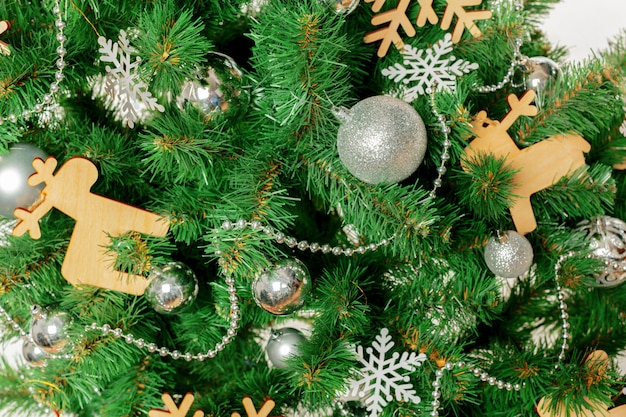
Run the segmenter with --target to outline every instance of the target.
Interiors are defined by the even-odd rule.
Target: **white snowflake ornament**
[[[117,43],[102,36],[98,37],[98,44],[102,47],[97,51],[101,54],[100,61],[113,64],[105,67],[107,75],[104,79],[104,91],[112,100],[112,105],[124,124],[133,129],[136,122],[144,116],[146,111],[156,110],[163,112],[164,108],[148,90],[146,85],[141,79],[138,73],[140,58],[130,59],[134,50],[131,46],[125,31],[121,29]]]
[[[407,86],[402,98],[406,102],[411,102],[421,95],[430,93],[433,86],[444,91],[453,91],[456,87],[456,78],[477,69],[479,65],[451,56],[447,56],[453,49],[452,34],[446,34],[442,39],[426,50],[420,50],[408,44],[404,45],[403,59],[403,64],[397,63],[382,70],[382,74],[397,83],[401,82]]]
[[[393,348],[394,344],[387,328],[383,328],[377,336],[371,346],[365,349],[361,346],[357,346],[356,353],[363,367],[359,372],[358,379],[351,380],[348,395],[363,398],[370,417],[377,417],[386,405],[395,398],[398,401],[409,401],[417,404],[421,401],[411,383],[408,373],[412,372],[427,359],[425,353],[405,352],[401,354],[394,351],[390,358],[386,358],[387,354]],[[406,373],[400,373],[403,369]]]

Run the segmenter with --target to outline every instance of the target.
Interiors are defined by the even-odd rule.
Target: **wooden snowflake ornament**
[[[268,417],[270,412],[272,411],[275,405],[274,401],[270,399],[264,402],[260,409],[257,411],[254,406],[253,400],[249,397],[245,397],[242,401],[247,417]],[[233,412],[230,417],[241,417],[241,414],[238,412]]]
[[[580,136],[572,134],[561,134],[541,141],[521,150],[507,132],[519,116],[533,116],[537,114],[537,108],[531,104],[535,97],[534,90],[529,90],[519,99],[513,94],[508,96],[508,100],[511,110],[500,122],[488,119],[486,111],[479,112],[473,123],[473,132],[476,138],[465,148],[466,161],[474,159],[478,153],[490,154],[497,158],[505,158],[508,166],[518,171],[514,176],[512,193],[518,196],[510,207],[510,212],[517,231],[523,235],[533,231],[537,226],[530,199],[531,195],[552,185],[568,174],[585,165],[584,153],[589,153],[591,145]],[[463,164],[463,169],[467,171],[467,167]]]
[[[191,393],[187,393],[181,402],[179,407],[177,407],[171,395],[165,392],[162,397],[166,410],[151,409],[148,413],[149,417],[186,417],[188,412],[194,401],[194,397]],[[197,410],[193,415],[193,417],[204,417],[204,412],[201,410]]]
[[[1,20],[3,21],[0,21],[0,35],[7,31],[10,27],[10,22],[5,20]],[[10,50],[5,42],[0,41],[0,54],[6,55],[10,55]]]
[[[54,173],[58,161],[52,156],[45,161],[36,158],[33,163],[36,172],[28,180],[29,185],[34,186],[42,183],[46,184],[41,193],[42,198],[31,211],[20,208],[15,210],[14,215],[19,221],[13,230],[13,235],[20,236],[28,231],[33,239],[38,239],[41,235],[38,221],[52,209],[56,208],[76,220],[75,226],[66,252],[61,270],[63,277],[73,285],[91,285],[136,295],[143,294],[149,282],[145,277],[121,272],[113,269],[116,255],[106,249],[111,243],[110,236],[119,236],[132,231],[154,236],[166,236],[169,226],[159,215],[132,206],[91,193],[90,189],[99,176],[96,166],[88,159],[77,157],[67,161]]]

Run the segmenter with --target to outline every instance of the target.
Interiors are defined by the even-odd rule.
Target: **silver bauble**
[[[485,247],[484,256],[485,261],[489,269],[496,275],[505,278],[516,278],[526,273],[532,265],[534,255],[532,247],[529,241],[522,235],[514,231],[506,231],[498,238],[491,237]]]
[[[548,85],[556,80],[560,71],[560,68],[558,64],[552,60],[546,57],[537,56],[529,58],[524,62],[526,76],[525,79],[526,88],[534,90],[537,92],[543,91]]]
[[[338,14],[349,14],[354,11],[359,4],[360,0],[321,0],[323,3],[333,7]]]
[[[305,265],[299,259],[286,259],[279,262],[271,268],[263,272],[255,278],[252,284],[252,291],[254,299],[259,306],[271,313],[277,315],[284,315],[293,313],[301,307],[309,296],[312,286],[310,275]]]
[[[626,223],[619,219],[607,216],[601,216],[591,220],[580,222],[577,229],[587,231],[586,239],[588,247],[591,251],[591,256],[604,262],[605,268],[595,276],[597,285],[604,287],[613,287],[618,285],[626,280]]]
[[[31,342],[25,339],[22,346],[22,354],[24,359],[30,366],[37,367],[41,367],[45,366],[46,362],[47,354],[42,348]]]
[[[345,109],[336,115],[344,121],[338,130],[337,149],[341,160],[350,173],[362,181],[371,184],[400,182],[414,173],[423,161],[427,145],[427,132],[421,117],[411,105],[399,99],[387,96],[373,96],[359,102],[349,110]]]
[[[298,346],[306,340],[303,334],[299,330],[292,328],[285,328],[278,330],[273,330],[266,347],[268,358],[274,367],[279,368],[283,368],[287,366],[286,361],[289,358],[299,353]]]
[[[31,186],[27,184],[28,178],[36,171],[31,164],[35,158],[47,159],[47,155],[37,147],[33,145],[24,143],[18,143],[10,147],[8,154],[0,155],[0,216],[7,218],[14,218],[13,212],[17,208],[27,208],[37,201],[41,191],[45,185],[43,183],[36,186]]]
[[[144,294],[146,298],[157,312],[167,314],[175,314],[179,313],[189,306],[195,299],[199,290],[196,275],[188,266],[181,262],[170,262],[162,267],[155,267],[151,272],[149,278],[150,281]]]
[[[30,328],[30,335],[34,343],[48,354],[56,354],[60,352],[67,346],[69,341],[67,333],[67,328],[70,323],[70,316],[64,312],[42,312],[40,311],[33,314],[33,319]]]

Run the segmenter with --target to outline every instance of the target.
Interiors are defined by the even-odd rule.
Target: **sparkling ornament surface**
[[[604,287],[613,287],[618,285],[626,280],[626,222],[619,219],[607,216],[602,216],[597,218],[579,223],[578,230],[584,230],[588,233],[585,238],[591,252],[591,256],[604,262],[605,268],[595,276],[597,285]]]
[[[8,154],[0,155],[0,216],[13,219],[14,217],[13,212],[17,207],[27,208],[38,200],[40,192],[46,184],[31,186],[27,183],[29,176],[36,172],[31,163],[36,158],[40,158],[44,160],[48,157],[42,150],[33,145],[24,143],[18,143],[10,147]]]
[[[312,285],[309,272],[304,264],[300,261],[295,259],[286,259],[279,262],[272,268],[265,271],[256,277],[252,284],[252,290],[255,301],[260,307],[273,314],[278,315],[284,315],[293,313],[303,305],[311,291]]]
[[[522,235],[514,231],[505,231],[500,239],[491,237],[485,247],[484,258],[489,269],[496,275],[505,278],[516,278],[526,273],[530,268],[532,264],[534,255],[532,247],[529,241]]]
[[[328,4],[330,6],[334,7],[336,12],[342,14],[349,14],[354,11],[359,4],[360,0],[322,0],[324,4]]]
[[[362,181],[370,184],[385,183],[396,183],[405,179],[415,172],[422,162],[426,151],[427,141],[426,129],[421,117],[412,106],[401,100],[386,96],[373,96],[358,102],[354,107],[337,116],[345,120],[338,130],[337,145],[339,157],[350,173]]]
[[[266,347],[266,352],[271,363],[277,368],[283,368],[287,366],[286,360],[291,357],[298,354],[298,346],[306,340],[303,334],[299,330],[292,328],[285,328],[273,331]]]
[[[199,290],[197,278],[193,271],[188,266],[181,262],[169,262],[165,266],[158,268],[154,268],[149,277],[150,282],[144,294],[144,295],[157,312],[165,314],[175,314],[179,313],[189,306],[195,299]]]
[[[67,334],[67,327],[70,322],[70,318],[68,314],[64,312],[50,312],[52,313],[35,314],[31,323],[30,330],[31,337],[34,343],[44,351],[49,354],[56,354],[62,351],[67,345],[69,341]]]
[[[560,71],[560,68],[558,64],[552,60],[546,57],[537,56],[529,58],[525,63],[527,75],[525,80],[526,88],[534,90],[537,92],[543,91],[550,83],[555,81]]]
[[[46,362],[45,360],[47,356],[46,352],[41,348],[35,344],[29,341],[25,340],[22,347],[22,353],[23,357],[28,364],[35,367],[43,367]]]

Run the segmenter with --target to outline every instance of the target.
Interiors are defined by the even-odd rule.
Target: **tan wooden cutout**
[[[32,162],[36,172],[29,178],[28,183],[33,186],[42,183],[47,184],[41,192],[42,200],[30,211],[19,208],[15,210],[14,215],[19,221],[13,230],[14,236],[20,236],[28,231],[33,239],[37,239],[41,236],[38,221],[54,207],[76,220],[75,226],[66,252],[61,271],[64,278],[73,285],[91,285],[137,295],[143,294],[149,281],[143,276],[124,273],[113,269],[116,255],[105,249],[111,244],[110,236],[119,236],[132,231],[154,236],[166,236],[169,225],[158,215],[90,192],[91,186],[96,182],[98,175],[97,167],[88,159],[77,157],[69,160],[53,174],[58,162],[53,156],[44,161],[37,158]]]
[[[459,43],[465,28],[476,38],[483,36],[480,30],[474,22],[476,20],[485,20],[491,18],[492,12],[488,10],[474,10],[466,11],[464,7],[477,5],[481,4],[482,0],[447,0],[447,5],[440,23],[442,29],[446,30],[450,27],[453,17],[457,15],[457,21],[453,31],[452,38],[453,43]]]
[[[179,407],[177,407],[170,394],[164,392],[162,399],[166,407],[166,410],[151,409],[148,413],[149,417],[186,417],[188,412],[194,401],[194,397],[191,393],[187,393],[181,402]],[[193,415],[193,417],[204,417],[204,412],[198,409]]]
[[[0,34],[1,34],[7,31],[10,27],[10,22],[5,20],[1,20],[3,21],[0,21]],[[5,42],[0,41],[0,54],[9,55],[10,55],[10,50]]]
[[[584,153],[590,152],[591,145],[580,136],[571,134],[554,136],[520,150],[507,132],[517,118],[523,115],[532,116],[537,115],[537,108],[532,103],[535,97],[534,90],[529,90],[519,99],[514,95],[509,95],[508,100],[511,110],[500,122],[488,119],[485,111],[479,112],[473,123],[473,132],[476,137],[465,149],[466,160],[471,161],[479,153],[491,154],[498,158],[506,158],[507,165],[519,171],[514,175],[512,193],[518,196],[509,209],[517,232],[523,235],[535,230],[537,225],[530,200],[531,195],[554,184],[567,174],[585,165]],[[464,164],[463,169],[468,170]]]
[[[398,4],[397,8],[372,16],[371,23],[375,26],[381,25],[389,22],[389,26],[376,30],[365,35],[364,40],[365,43],[371,43],[382,40],[377,53],[380,58],[386,55],[392,43],[400,50],[404,47],[404,43],[398,32],[401,27],[409,37],[415,36],[416,32],[411,22],[406,15],[406,10],[411,0],[400,0]]]
[[[276,403],[271,399],[264,402],[261,408],[257,413],[252,400],[250,397],[245,397],[242,401],[247,417],[268,417],[270,412],[272,411]],[[240,413],[236,412],[231,413],[231,417],[241,417]]]
[[[622,405],[609,410],[607,410],[606,403],[610,402],[610,398],[607,398],[607,402],[598,401],[594,403],[586,397],[585,400],[589,407],[585,409],[577,411],[573,410],[567,410],[565,404],[557,404],[552,411],[550,399],[541,398],[536,408],[537,414],[541,417],[626,417],[626,405]],[[590,353],[585,362],[585,364],[593,375],[597,375],[603,377],[606,371],[609,362],[609,358],[605,351],[598,350]]]

